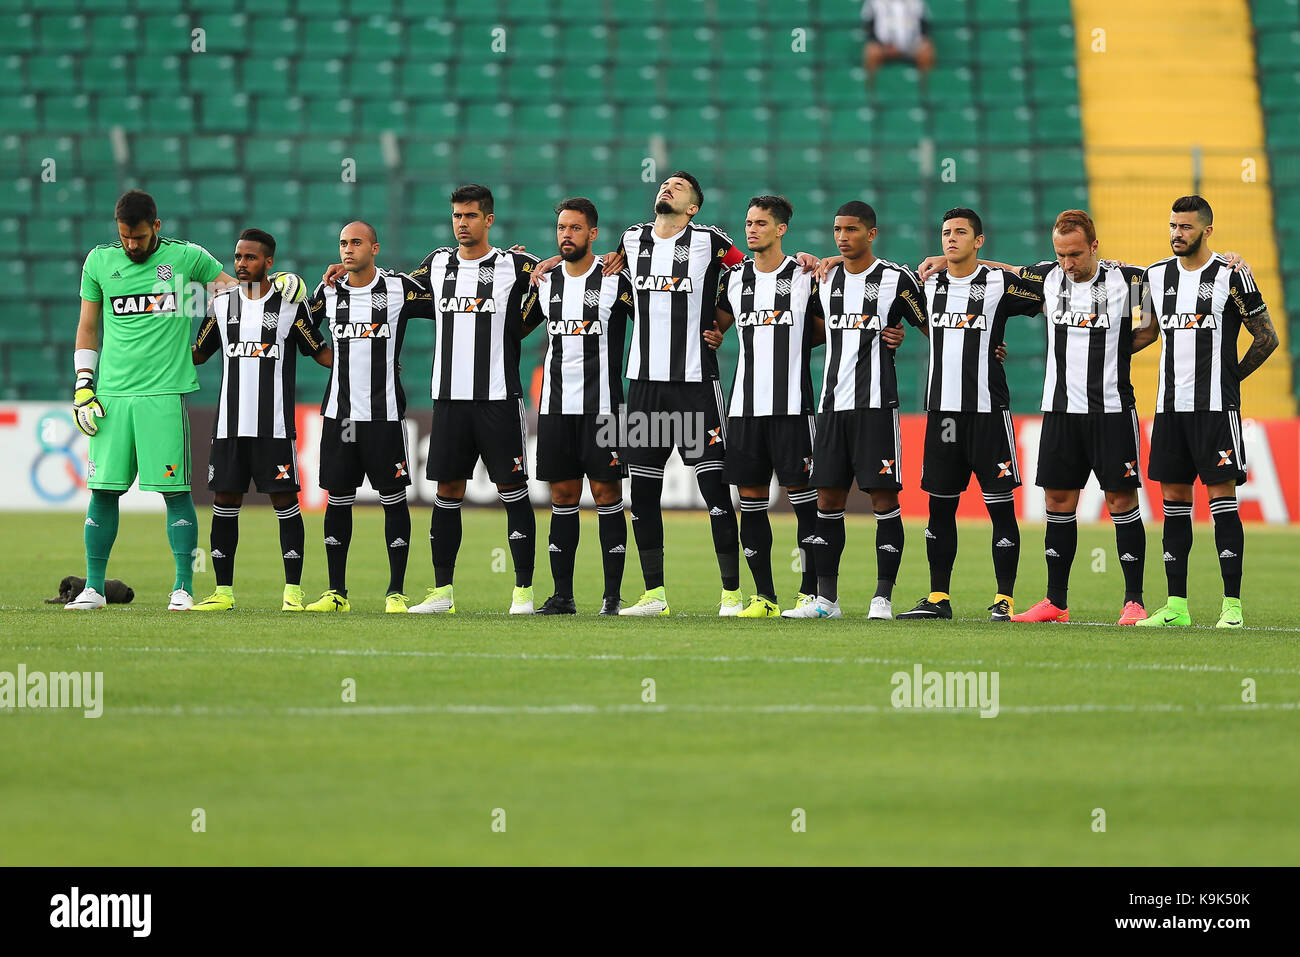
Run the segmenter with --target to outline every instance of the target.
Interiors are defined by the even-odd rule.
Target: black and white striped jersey
[[[623,402],[622,358],[627,322],[634,308],[631,279],[627,271],[604,277],[600,258],[596,258],[584,274],[570,277],[563,261],[544,274],[538,286],[539,309],[549,336],[544,368],[539,414],[589,414],[615,413]]]
[[[751,258],[726,270],[719,281],[717,309],[734,317],[740,348],[728,412],[730,416],[774,416],[811,414],[814,401],[809,365],[814,325],[808,314],[815,286],[812,272],[804,272],[795,259],[787,255],[775,271],[760,272]]]
[[[825,320],[826,353],[819,411],[829,412],[868,408],[897,408],[899,403],[893,351],[881,340],[880,333],[886,326],[898,326],[904,319],[918,328],[926,326],[926,300],[913,273],[905,267],[880,258],[861,273],[848,273],[842,264],[835,266],[814,292],[814,309]]]
[[[1181,266],[1179,257],[1170,257],[1147,268],[1144,278],[1151,300],[1142,309],[1159,323],[1162,349],[1156,411],[1165,412],[1238,410],[1240,406],[1240,381],[1238,375],[1237,337],[1243,321],[1264,312],[1267,306],[1249,272],[1234,272],[1224,257],[1216,253],[1199,270],[1189,271]]]
[[[1134,309],[1139,303],[1143,269],[1101,262],[1090,281],[1075,283],[1053,259],[1022,268],[1019,281],[1041,293],[1046,321],[1046,370],[1041,412],[1108,413],[1127,411],[1135,406],[1130,371]]]
[[[713,328],[718,278],[722,269],[743,258],[730,238],[718,228],[706,225],[690,224],[673,236],[662,238],[654,234],[654,223],[642,223],[625,230],[619,244],[633,281],[635,307],[633,336],[630,343],[627,378],[637,380],[700,382],[718,378],[717,356],[703,341],[704,330]]]
[[[349,286],[345,280],[318,286],[309,303],[313,319],[329,329],[334,349],[333,364],[321,410],[323,417],[361,421],[397,421],[403,419],[406,401],[397,367],[407,321],[412,318],[434,318],[431,298],[425,289],[409,275],[378,268],[374,277],[366,286]]]
[[[490,247],[486,255],[475,260],[462,260],[458,247],[442,247],[431,252],[411,274],[432,295],[437,315],[431,391],[434,400],[499,400],[523,396],[519,374],[520,342],[540,317],[534,316],[538,294],[529,281],[538,258],[526,253]]]
[[[194,347],[204,359],[220,350],[223,356],[222,379],[212,438],[219,439],[244,437],[261,438],[294,438],[296,350],[313,357],[325,348],[324,340],[313,323],[306,303],[289,303],[274,289],[259,299],[250,298],[242,285],[221,291],[212,297]]]
[[[925,290],[929,308],[930,350],[926,404],[929,411],[995,411],[1010,408],[1009,392],[1003,366],[996,356],[997,346],[1003,342],[1006,320],[1013,315],[1035,315],[1042,309],[1042,296],[1033,282],[1021,282],[1014,273],[981,265],[968,277],[953,278],[945,268],[927,279]]]

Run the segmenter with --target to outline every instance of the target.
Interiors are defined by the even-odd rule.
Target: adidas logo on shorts
[[[336,546],[341,544],[337,538],[333,536],[329,536],[324,539],[324,545],[334,545]]]
[[[399,537],[389,543],[389,548],[402,548],[407,547],[408,543],[403,538]]]
[[[1009,547],[1014,547],[1016,543],[1004,537],[999,540],[996,544],[996,547],[1008,548]]]
[[[517,530],[510,533],[507,539],[512,541],[525,539],[529,536],[522,532]]]
[[[284,553],[282,557],[285,559],[300,559],[302,556],[295,550],[291,549]]]

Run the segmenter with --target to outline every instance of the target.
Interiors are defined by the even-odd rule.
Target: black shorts
[[[240,437],[212,439],[208,473],[208,488],[215,492],[244,494],[248,491],[250,481],[254,482],[258,492],[265,494],[290,492],[295,494],[300,490],[295,441],[289,438],[269,438]]]
[[[1047,412],[1043,414],[1035,484],[1046,489],[1068,490],[1081,489],[1086,485],[1090,473],[1095,474],[1102,489],[1108,491],[1138,488],[1141,484],[1139,456],[1138,418],[1134,409],[1123,412],[1107,413],[1102,412],[1088,413]]]
[[[647,466],[662,469],[675,446],[684,464],[695,467],[703,463],[723,462],[726,450],[726,425],[721,388],[717,380],[698,382],[676,382],[631,380],[628,387],[626,429],[623,457],[630,466]]]
[[[1154,481],[1192,485],[1198,476],[1204,485],[1247,482],[1247,471],[1239,410],[1155,413],[1152,430],[1148,477]]]
[[[955,411],[930,411],[927,418],[921,484],[922,490],[931,494],[948,496],[959,495],[966,489],[973,472],[983,492],[1006,492],[1021,486],[1013,423],[1009,410],[991,412]]]
[[[852,410],[822,412],[817,417],[813,459],[814,463],[812,484],[818,488],[848,489],[856,478],[860,490],[901,490],[901,435],[898,410],[894,408],[865,408]]]
[[[769,486],[774,470],[779,484],[784,487],[809,485],[811,478],[815,427],[813,415],[775,415],[771,416],[733,416],[728,419],[726,456],[724,466],[724,479],[727,484],[743,487],[752,486]]]
[[[319,486],[333,493],[345,494],[355,490],[366,477],[375,491],[393,490],[411,485],[405,421],[368,421],[349,419],[346,427],[342,427],[339,419],[324,417],[322,425],[319,461]]]
[[[538,418],[537,459],[537,478],[550,483],[586,477],[593,481],[606,482],[621,481],[628,474],[618,446],[617,416],[610,414],[540,414]]]
[[[471,479],[479,458],[484,461],[490,479],[494,484],[508,486],[520,484],[528,479],[526,444],[526,424],[522,397],[499,400],[434,400],[426,476],[431,481],[458,481]]]

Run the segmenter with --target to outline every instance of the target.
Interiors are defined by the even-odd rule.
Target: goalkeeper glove
[[[270,275],[273,286],[287,302],[296,304],[302,302],[306,295],[305,282],[299,275],[281,271]]]
[[[93,378],[89,373],[82,372],[77,378],[74,395],[74,416],[78,429],[87,436],[94,436],[97,431],[96,418],[105,416],[105,410],[95,394]]]

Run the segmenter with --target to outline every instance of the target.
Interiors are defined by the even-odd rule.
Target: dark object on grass
[[[45,603],[58,604],[66,604],[76,598],[85,587],[86,582],[85,578],[70,575],[62,579],[59,585],[59,594],[55,597],[45,599]],[[130,603],[134,597],[134,590],[121,581],[114,579],[106,579],[104,596],[109,604],[123,604]]]

